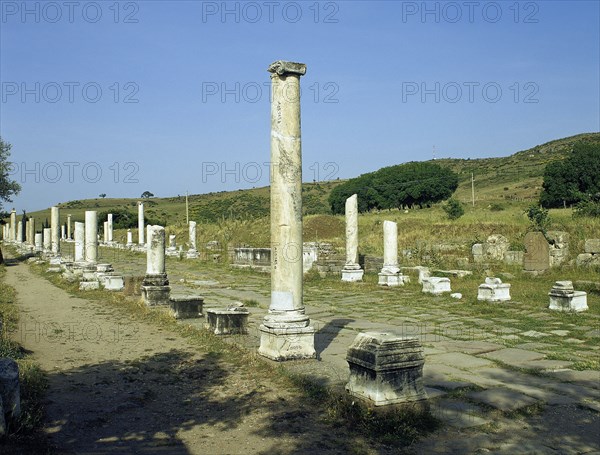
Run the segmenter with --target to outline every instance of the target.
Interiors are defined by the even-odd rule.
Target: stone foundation
[[[179,319],[198,318],[203,317],[202,308],[204,299],[202,297],[186,295],[176,296],[171,295],[170,298],[171,313],[175,319]]]
[[[363,271],[358,264],[348,265],[348,264],[344,266],[341,272],[342,277],[342,281],[349,282],[353,282],[362,281],[364,273],[364,269]]]
[[[206,310],[207,322],[205,326],[208,330],[212,331],[218,335],[247,334],[247,329],[249,313],[249,309],[238,307],[231,309],[210,309]]]
[[[272,360],[279,361],[306,359],[316,358],[316,352],[314,346],[315,329],[311,326],[301,327],[274,328],[260,325],[261,338],[259,354]]]
[[[427,278],[423,278],[422,283],[423,287],[422,288],[422,293],[429,293],[435,295],[439,295],[445,292],[451,292],[450,278],[440,277],[429,277]]]
[[[549,308],[550,310],[567,312],[580,312],[588,310],[587,301],[587,294],[582,291],[575,291],[571,281],[557,281],[548,294],[550,301]]]
[[[170,289],[169,283],[166,272],[161,274],[146,274],[140,288],[142,297],[147,306],[162,305],[169,305]]]
[[[424,358],[423,349],[417,338],[403,337],[392,333],[378,332],[366,332],[358,335],[350,346],[346,359],[349,365],[350,375],[346,388],[350,395],[364,399],[376,406],[381,406],[427,400],[427,396],[423,383],[423,374]]]
[[[511,299],[510,294],[510,284],[505,284],[498,278],[488,278],[485,279],[485,283],[479,286],[477,300],[482,301],[497,302],[504,301],[508,301]]]

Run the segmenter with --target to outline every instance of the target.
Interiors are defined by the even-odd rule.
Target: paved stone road
[[[434,436],[411,447],[413,453],[553,453],[600,453],[600,372],[596,370],[571,370],[572,361],[553,360],[552,353],[560,346],[568,346],[583,359],[597,359],[600,354],[599,316],[591,314],[586,316],[585,323],[553,320],[546,312],[515,308],[512,318],[488,319],[467,316],[435,307],[436,297],[425,307],[411,303],[415,289],[397,290],[399,303],[386,307],[381,305],[382,298],[389,295],[390,289],[362,291],[360,286],[328,287],[327,282],[318,286],[305,286],[305,301],[308,313],[317,330],[315,342],[319,361],[286,362],[286,368],[307,374],[332,387],[344,387],[348,374],[345,352],[358,332],[369,330],[384,330],[418,337],[425,347],[426,360],[424,377],[433,410],[447,425]],[[221,267],[208,266],[196,261],[180,261],[169,258],[167,268],[174,293],[197,293],[205,297],[205,308],[225,306],[235,300],[250,300],[259,306],[250,307],[250,336],[229,337],[231,341],[257,349],[259,340],[258,328],[269,304],[269,276],[251,272],[228,272]],[[107,262],[112,262],[116,270],[128,275],[144,275],[145,256],[101,249]],[[545,332],[515,328],[521,316],[549,322]],[[202,327],[202,319],[181,322]]]

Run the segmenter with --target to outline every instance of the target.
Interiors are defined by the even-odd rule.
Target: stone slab
[[[578,383],[585,386],[590,387],[597,389],[600,389],[600,371],[592,370],[585,370],[581,371],[571,370],[561,371],[553,372],[552,376],[557,378],[561,380],[561,381]]]
[[[539,400],[507,388],[500,387],[479,392],[470,392],[468,395],[471,399],[488,405],[505,412],[515,411],[519,409],[536,403]]]
[[[431,411],[434,416],[441,420],[446,424],[455,428],[463,429],[464,428],[470,428],[484,425],[490,422],[490,420],[483,418],[484,413],[481,408],[473,404],[461,401],[441,400],[431,406]]]
[[[427,358],[427,362],[436,363],[440,363],[462,369],[471,369],[494,365],[491,361],[477,357],[462,353],[454,352],[432,355]]]
[[[482,355],[489,359],[495,360],[512,366],[516,366],[520,367],[527,363],[538,360],[543,360],[546,356],[542,353],[513,348],[504,349],[485,354]]]

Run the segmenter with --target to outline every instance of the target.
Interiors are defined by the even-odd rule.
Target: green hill
[[[570,152],[574,143],[581,140],[600,143],[600,133],[587,133],[556,140],[505,157],[478,159],[437,159],[435,162],[456,172],[459,176],[459,186],[454,196],[465,202],[471,201],[471,174],[475,179],[476,201],[488,203],[494,202],[529,201],[537,200],[541,189],[542,177],[545,166],[552,161],[562,159]],[[218,223],[224,219],[249,220],[266,217],[269,213],[269,187],[211,193],[189,196],[190,218],[205,224]],[[63,214],[71,213],[73,221],[83,221],[85,210],[95,209],[101,212],[116,209],[126,209],[135,213],[138,199],[101,198],[71,201],[59,204]],[[185,196],[144,199],[147,217],[166,225],[172,225],[185,222]],[[305,215],[330,214],[327,199],[331,189],[343,182],[343,180],[303,184],[303,202]],[[28,213],[43,222],[49,215],[49,210]]]

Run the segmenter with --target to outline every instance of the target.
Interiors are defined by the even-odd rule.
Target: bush
[[[464,209],[461,203],[457,200],[451,197],[443,207],[443,209],[447,215],[449,219],[454,220],[460,218],[464,213]]]
[[[583,201],[577,204],[573,213],[573,218],[584,217],[600,217],[600,198],[597,200],[589,200]]]
[[[503,205],[496,203],[494,203],[490,205],[490,211],[501,211],[505,210],[505,207]]]
[[[533,228],[538,231],[545,233],[550,223],[550,219],[548,210],[536,205],[531,205],[525,212],[531,223]]]

